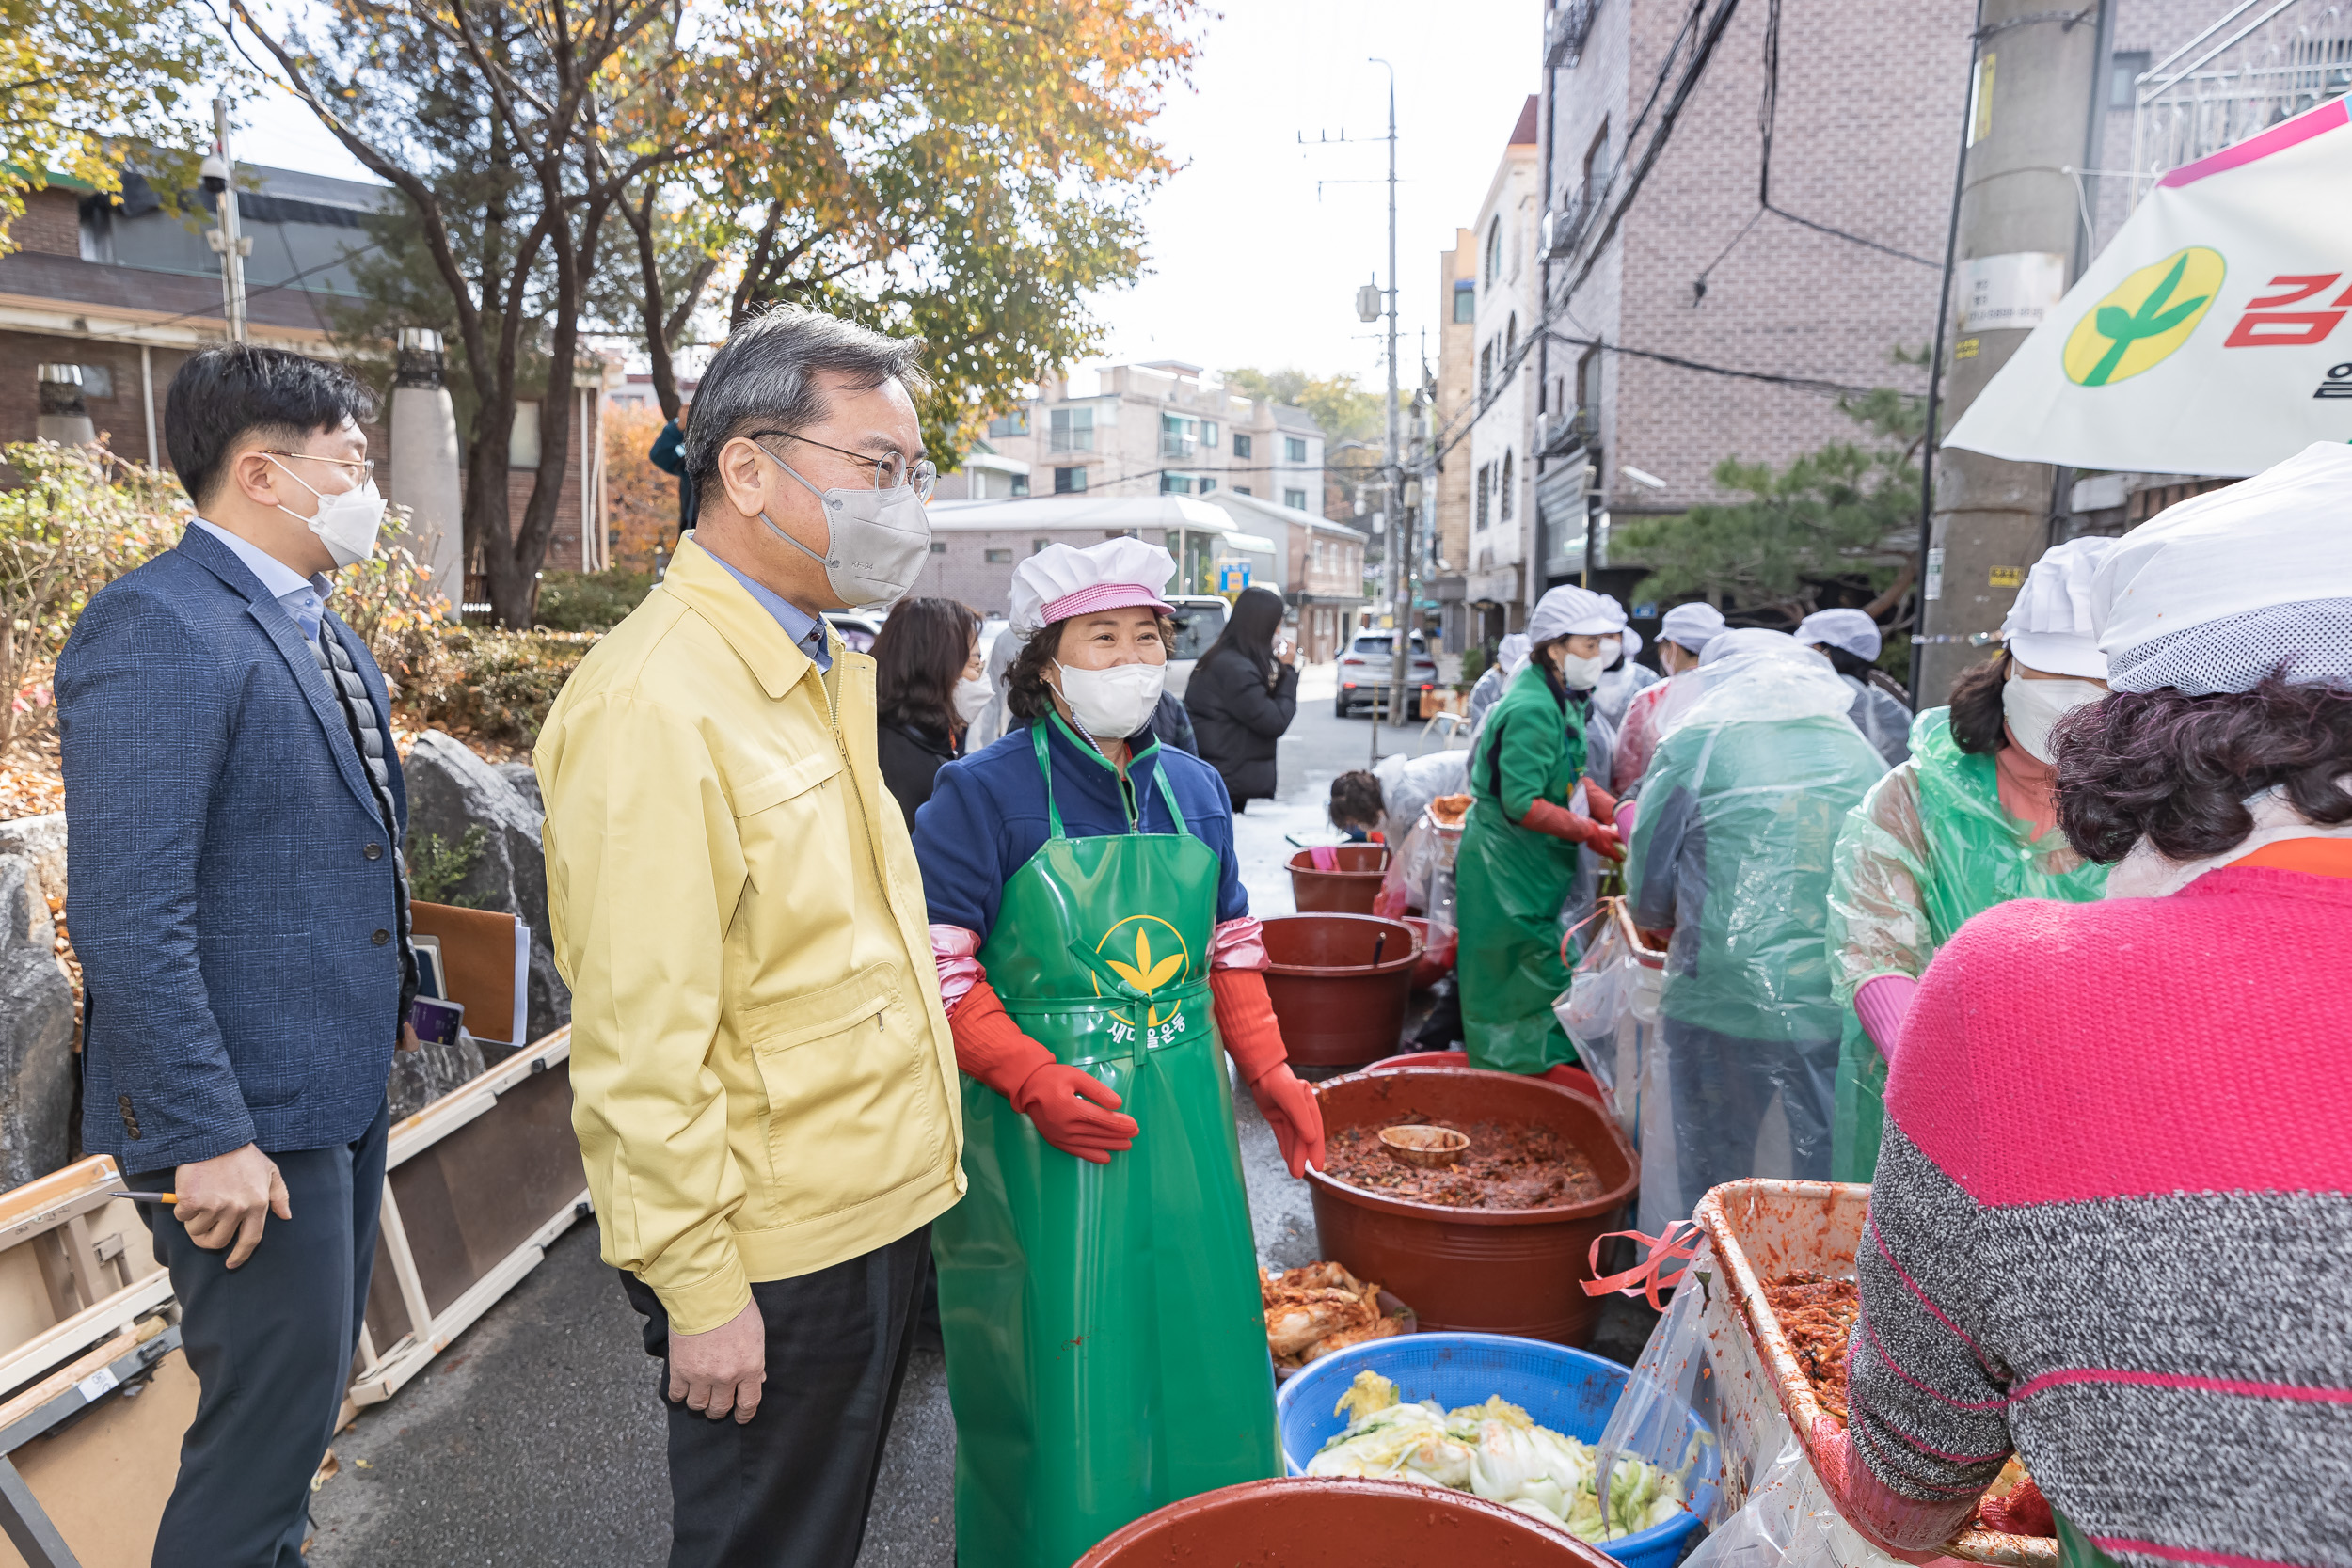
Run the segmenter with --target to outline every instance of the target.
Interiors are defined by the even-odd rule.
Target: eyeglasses
[[[374,460],[348,460],[310,453],[270,451],[265,455],[294,459],[322,462],[358,469],[362,483],[372,480],[375,465]]]
[[[927,458],[918,459],[910,465],[902,454],[893,451],[879,457],[829,445],[789,431],[769,430],[752,433],[755,440],[767,436],[781,436],[815,446],[871,467],[873,489],[880,491],[893,490],[903,484],[912,484],[922,500],[928,501],[931,498],[937,478],[936,466]]]

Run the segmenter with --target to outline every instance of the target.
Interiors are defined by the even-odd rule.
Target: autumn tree
[[[120,165],[134,143],[151,168],[183,163],[174,173],[194,175],[197,150],[210,144],[209,119],[195,89],[219,65],[220,46],[195,7],[179,4],[135,4],[123,0],[0,0],[0,255],[15,248],[6,230],[24,211],[26,194],[45,187],[54,172],[106,194],[120,191]]]
[[[1326,513],[1335,520],[1353,521],[1359,500],[1376,509],[1381,499],[1386,427],[1380,393],[1361,389],[1353,374],[1315,376],[1294,367],[1270,372],[1245,366],[1221,372],[1228,388],[1247,396],[1303,408],[1311,415],[1326,436]],[[1399,389],[1399,410],[1405,409],[1410,393]]]
[[[1041,369],[1083,357],[1101,339],[1085,293],[1132,279],[1143,265],[1138,202],[1173,166],[1146,133],[1168,87],[1184,77],[1194,51],[1182,27],[1198,10],[1196,0],[1005,0],[982,8],[952,0],[850,0],[846,5],[786,4],[740,16],[739,26],[788,40],[793,70],[692,89],[721,102],[739,134],[718,138],[706,155],[640,180],[624,210],[640,259],[639,325],[651,352],[654,387],[666,413],[679,407],[671,356],[699,291],[714,276],[663,251],[662,236],[696,232],[705,257],[725,256],[729,325],[773,302],[795,302],[930,342],[934,390],[922,414],[933,458],[951,465],[988,410],[1007,404]],[[667,103],[648,100],[646,136],[679,118]]]

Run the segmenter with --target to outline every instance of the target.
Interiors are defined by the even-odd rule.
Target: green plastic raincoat
[[[1474,1067],[1533,1075],[1577,1057],[1551,1007],[1570,979],[1561,955],[1561,914],[1579,870],[1579,846],[1518,825],[1537,798],[1568,807],[1584,768],[1583,705],[1569,702],[1553,673],[1531,659],[1487,715],[1471,752],[1469,784],[1473,799],[1455,863],[1459,953],[1457,967],[1466,1049]]]
[[[1757,674],[1727,675],[1660,744],[1647,771],[1626,870],[1635,924],[1674,929],[1661,999],[1661,1042],[1670,1138],[1644,1138],[1643,1187],[1664,1193],[1663,1212],[1685,1215],[1709,1186],[1755,1175],[1820,1179],[1828,1175],[1838,1015],[1823,941],[1832,853],[1846,815],[1885,771],[1885,762],[1844,716],[1850,698],[1825,661],[1768,646]]]
[[[2084,861],[2056,830],[2033,840],[2031,825],[2010,815],[1999,802],[1994,757],[1963,752],[1951,734],[1947,707],[1918,714],[1910,731],[1911,760],[1888,774],[1849,816],[1837,842],[1829,895],[1828,952],[1843,1028],[1837,1074],[1832,1179],[1867,1183],[1874,1172],[1883,1122],[1886,1063],[1851,1011],[1854,994],[1867,980],[1890,974],[1916,977],[1964,921],[1994,904],[2024,897],[2090,902],[2103,896],[2106,867]]]

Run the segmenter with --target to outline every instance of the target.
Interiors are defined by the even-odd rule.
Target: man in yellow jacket
[[[675,1568],[851,1568],[930,1267],[928,1225],[963,1194],[955,1058],[929,944],[922,882],[903,820],[877,770],[873,662],[828,632],[821,610],[900,596],[926,557],[930,481],[914,403],[921,346],[805,311],[777,311],[742,327],[715,357],[701,386],[686,453],[701,502],[697,527],[653,594],[584,658],[551,712],[537,747],[555,952],[573,994],[573,1116],[603,1243],[666,1370]]]

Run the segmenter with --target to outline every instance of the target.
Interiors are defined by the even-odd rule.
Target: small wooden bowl
[[[1442,1168],[1453,1164],[1471,1145],[1467,1134],[1447,1129],[1422,1125],[1402,1125],[1382,1130],[1377,1136],[1388,1155],[1403,1164],[1427,1169]]]

